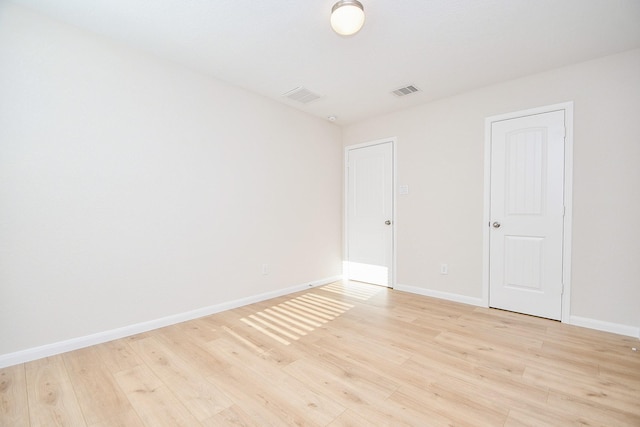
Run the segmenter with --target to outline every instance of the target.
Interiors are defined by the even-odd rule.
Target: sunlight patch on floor
[[[264,310],[240,319],[245,324],[284,345],[288,345],[293,341],[297,340],[315,329],[332,320],[354,307],[350,304],[312,293],[308,293],[273,306]]]
[[[379,286],[361,283],[350,282],[346,284],[337,283],[337,282],[318,288],[324,291],[330,292],[361,300],[368,300],[385,288]]]

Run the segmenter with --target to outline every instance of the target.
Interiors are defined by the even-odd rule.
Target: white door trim
[[[482,303],[485,307],[489,307],[489,280],[490,206],[491,140],[491,125],[495,122],[555,111],[564,111],[566,132],[565,141],[564,176],[564,204],[565,208],[563,244],[563,285],[561,321],[569,324],[571,311],[570,307],[571,299],[570,295],[571,285],[572,211],[573,155],[573,101],[493,116],[485,119],[485,136],[484,147],[485,151],[484,162],[484,202],[483,227],[483,274]]]
[[[396,201],[397,193],[396,188],[397,176],[396,151],[397,141],[397,137],[390,137],[347,146],[344,147],[343,166],[343,261],[343,277],[348,279],[348,263],[346,257],[348,253],[348,216],[347,212],[348,202],[348,152],[351,150],[373,146],[385,143],[391,143],[392,147],[392,166],[393,170],[392,175],[392,186],[393,190],[392,205],[392,222],[391,226],[393,227],[392,252],[391,281],[388,287],[394,289],[396,282],[396,268],[397,228]]]

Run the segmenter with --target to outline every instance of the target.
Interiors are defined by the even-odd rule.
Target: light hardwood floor
[[[602,426],[640,426],[640,351],[637,339],[590,330],[523,315],[453,303],[357,283],[336,283],[123,339],[0,370],[0,426],[281,426],[288,425],[323,426],[554,426],[577,425]]]

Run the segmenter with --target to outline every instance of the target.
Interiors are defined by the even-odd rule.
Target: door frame
[[[492,116],[485,119],[484,164],[484,202],[483,225],[483,276],[482,303],[485,307],[489,307],[489,285],[490,275],[489,271],[490,255],[490,216],[491,152],[492,123],[517,118],[556,111],[563,111],[565,122],[564,181],[564,202],[565,212],[563,222],[562,280],[563,284],[561,322],[566,323],[570,322],[571,308],[571,265],[572,231],[573,157],[573,101],[561,103]]]
[[[396,204],[397,190],[396,192],[397,172],[396,156],[397,137],[389,137],[376,140],[347,146],[344,147],[343,166],[343,181],[344,187],[343,191],[344,195],[343,208],[343,279],[347,281],[348,275],[348,261],[347,257],[348,251],[348,232],[349,228],[348,219],[348,172],[348,154],[350,150],[369,147],[386,143],[391,143],[392,151],[392,227],[392,260],[389,288],[394,289],[396,282],[396,250],[397,246],[396,237],[397,239],[396,225],[397,221],[396,216]]]

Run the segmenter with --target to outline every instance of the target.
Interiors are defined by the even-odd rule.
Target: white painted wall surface
[[[575,100],[574,155],[572,315],[576,318],[594,320],[593,325],[611,323],[637,331],[640,326],[640,225],[640,49],[499,84],[348,126],[343,131],[343,145],[349,145],[390,136],[397,136],[398,185],[409,185],[410,194],[398,197],[397,223],[397,282],[402,285],[416,287],[437,294],[459,295],[464,299],[479,300],[482,292],[483,169],[484,119],[489,116]],[[448,263],[449,275],[440,275],[440,263]]]
[[[293,286],[341,274],[342,150],[339,127],[222,83],[4,2],[0,6],[0,355],[88,335]],[[269,263],[269,275],[262,275],[262,263]]]

